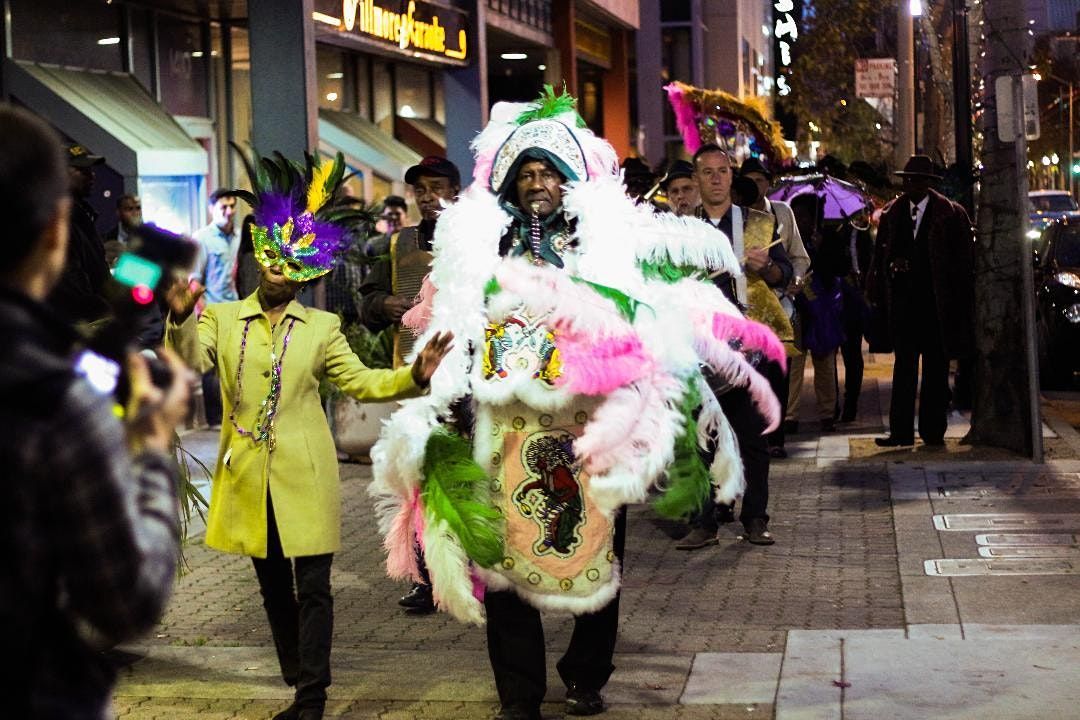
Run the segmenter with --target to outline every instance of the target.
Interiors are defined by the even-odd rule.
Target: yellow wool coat
[[[291,302],[273,331],[255,293],[240,301],[209,305],[197,322],[193,315],[181,324],[166,323],[166,340],[195,371],[204,372],[216,366],[221,386],[224,418],[214,473],[205,544],[221,551],[265,558],[267,554],[267,496],[271,495],[284,556],[293,557],[331,553],[340,550],[340,483],[335,447],[319,396],[320,379],[325,377],[357,400],[392,400],[421,394],[407,366],[398,370],[368,369],[352,351],[340,329],[339,316]],[[260,406],[270,391],[271,346],[280,357],[283,339],[292,319],[296,319],[282,364],[282,390],[274,423],[276,443],[272,452],[267,442],[256,443],[238,432],[228,418],[236,407],[236,422],[247,431],[254,431]],[[237,375],[245,324],[250,318],[242,376],[242,397],[238,398]]]

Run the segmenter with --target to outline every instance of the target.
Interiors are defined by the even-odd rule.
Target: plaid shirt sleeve
[[[42,482],[49,486],[52,559],[58,571],[60,600],[68,614],[88,625],[107,642],[116,643],[148,630],[157,622],[169,597],[176,571],[179,537],[176,487],[178,472],[172,459],[157,452],[144,452],[133,458],[128,453],[122,423],[111,413],[111,399],[99,396],[83,381],[72,383],[41,454]]]

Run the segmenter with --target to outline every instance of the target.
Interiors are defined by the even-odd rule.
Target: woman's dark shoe
[[[880,447],[910,447],[914,445],[914,440],[903,440],[891,437],[877,438],[875,440],[875,444]]]
[[[502,706],[493,720],[543,720],[539,709],[533,709],[517,706]]]
[[[590,716],[599,714],[605,711],[606,707],[599,691],[588,689],[573,684],[567,689],[565,708],[566,714],[573,716]]]
[[[432,589],[430,585],[422,583],[416,583],[405,596],[399,599],[398,604],[408,609],[413,612],[433,612],[435,608],[432,595]]]
[[[787,453],[783,446],[770,446],[769,449],[769,454],[771,458],[776,459],[783,459],[788,457]]]

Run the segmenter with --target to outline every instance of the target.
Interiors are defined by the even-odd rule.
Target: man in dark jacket
[[[95,322],[109,315],[109,307],[105,294],[105,285],[110,276],[103,240],[98,233],[95,225],[97,214],[88,201],[94,182],[94,167],[104,163],[104,157],[92,155],[81,145],[70,144],[65,147],[69,188],[72,201],[70,216],[67,258],[63,274],[49,296],[48,304],[68,322]]]
[[[178,547],[176,496],[177,470],[169,455],[174,429],[185,413],[191,375],[177,360],[168,360],[174,381],[164,390],[151,387],[146,361],[130,362],[131,395],[126,426],[113,414],[113,400],[99,370],[110,362],[87,353],[76,367],[70,357],[74,333],[43,301],[64,272],[70,204],[59,140],[45,124],[25,111],[0,104],[0,212],[5,219],[4,264],[0,271],[0,465],[4,496],[0,516],[0,634],[7,663],[0,679],[4,717],[44,720],[104,720],[114,674],[99,651],[151,629],[162,612],[174,579]]]
[[[922,380],[919,395],[919,435],[927,445],[943,445],[947,424],[949,360],[970,356],[974,346],[974,235],[966,210],[929,187],[932,180],[937,179],[930,157],[915,155],[898,174],[903,178],[904,190],[882,213],[871,270],[867,283],[867,294],[878,310],[884,310],[895,353],[890,412],[890,436],[875,440],[883,448],[914,445],[914,423],[919,361],[922,357]]]

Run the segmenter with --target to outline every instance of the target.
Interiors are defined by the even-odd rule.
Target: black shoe
[[[295,703],[294,703],[283,711],[278,713],[273,716],[272,720],[298,720],[300,710]]]
[[[519,706],[502,706],[493,720],[543,720],[539,709],[530,709]]]
[[[769,454],[771,458],[778,459],[783,459],[788,457],[786,450],[781,446],[773,446],[769,448]]]
[[[322,720],[324,711],[324,708],[305,708],[300,710],[295,720]]]
[[[674,546],[678,550],[694,550],[718,544],[717,534],[715,530],[709,530],[699,527],[695,527],[681,540]]]
[[[565,705],[565,711],[567,715],[576,716],[590,716],[599,714],[607,710],[602,697],[599,691],[583,688],[573,684],[567,690]]]
[[[926,446],[937,447],[942,447],[946,444],[943,438],[934,438],[932,439],[924,439],[923,441]]]
[[[783,429],[786,434],[797,434],[799,429],[799,422],[796,420],[785,420],[783,423]]]
[[[874,440],[875,444],[880,447],[910,447],[914,445],[914,441],[912,440],[905,441],[891,437],[877,438]]]
[[[858,413],[854,410],[844,410],[841,416],[840,421],[842,423],[850,423],[855,422]]]
[[[828,418],[821,420],[821,432],[833,432],[835,429],[835,420],[832,418]]]
[[[767,528],[767,521],[760,518],[755,518],[748,521],[745,526],[745,532],[743,536],[747,542],[756,545],[771,545],[775,543],[775,540]]]
[[[435,608],[432,595],[432,589],[430,585],[420,583],[416,583],[405,596],[399,599],[398,604],[406,608],[429,612],[433,612]]]

